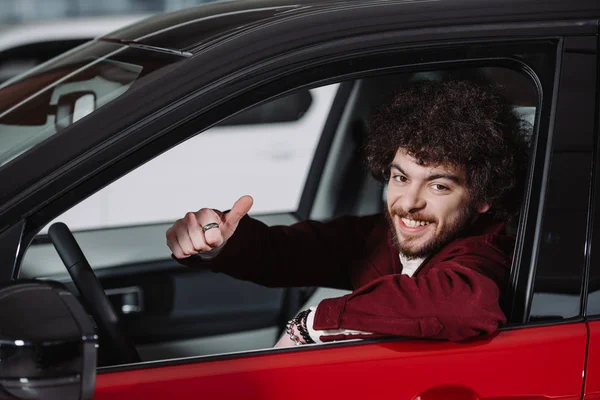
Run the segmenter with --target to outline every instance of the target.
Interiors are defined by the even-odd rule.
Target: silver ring
[[[219,224],[214,222],[212,223],[207,224],[202,227],[203,231],[205,232],[211,229],[218,228],[219,226]]]

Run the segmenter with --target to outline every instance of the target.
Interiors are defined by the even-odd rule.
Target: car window
[[[145,236],[142,231],[147,231],[151,245],[146,248],[143,256],[131,261],[154,260],[168,257],[167,249],[159,232],[187,211],[206,206],[219,209],[228,209],[239,196],[240,192],[251,193],[255,199],[254,213],[287,223],[295,219],[289,215],[297,210],[307,175],[314,156],[317,144],[339,85],[335,84],[311,89],[304,89],[251,108],[238,114],[152,160],[73,207],[55,220],[66,223],[74,232],[80,232],[81,240],[94,242],[100,228],[118,232],[105,237],[117,247],[126,242],[116,238],[130,235],[129,229],[135,229],[139,238]],[[23,276],[37,276],[64,272],[61,262],[51,265],[41,261],[54,251],[50,246],[34,246],[27,255],[22,272]],[[91,263],[95,268],[110,266],[121,262],[105,255]],[[47,231],[50,223],[40,231],[43,236]],[[43,264],[44,271],[36,269]],[[235,158],[236,162],[230,162],[229,157]],[[226,186],[224,182],[237,182]]]
[[[256,210],[263,214],[270,214],[292,212],[296,210],[316,145],[338,87],[336,84],[310,90],[304,89],[250,108],[226,119],[201,135],[145,164],[129,175],[101,190],[56,219],[66,222],[75,231],[169,222],[179,217],[181,213],[200,202],[219,208],[225,207],[236,195],[222,188],[222,173],[235,175],[240,182],[253,192],[258,201]],[[209,153],[202,157],[202,163],[220,173],[198,176],[205,184],[195,186],[196,194],[186,189],[187,195],[174,199],[172,195],[185,185],[187,179],[180,168],[180,160],[195,160],[206,148],[221,147],[235,152],[239,165],[225,163],[220,153]],[[212,193],[203,190],[203,185],[221,187]],[[172,176],[172,180],[155,180],[155,176]],[[269,181],[265,181],[264,173],[267,169],[272,171]],[[277,184],[281,190],[273,190]],[[49,225],[41,231],[46,232]]]
[[[144,76],[167,65],[183,59],[179,57],[141,51],[110,43],[96,42],[79,52],[71,53],[42,65],[25,75],[9,81],[0,86],[0,111],[0,167],[39,143],[125,93],[132,84]]]
[[[293,213],[297,208],[308,171],[322,130],[338,86],[334,84],[309,90],[304,90],[273,100],[240,113],[143,165],[128,175],[101,190],[57,219],[65,221],[74,231],[171,222],[182,214],[202,203],[214,208],[227,208],[240,190],[253,193],[256,199],[255,212],[262,214]],[[229,187],[223,183],[229,180],[237,182],[236,187]],[[192,182],[187,168],[193,168]],[[230,163],[229,156],[237,161]],[[229,157],[223,157],[223,152],[227,152]],[[207,191],[206,186],[216,189]]]
[[[92,39],[92,37],[85,39],[68,39],[52,41],[44,41],[17,46],[0,52],[0,83],[6,81],[31,69],[36,66]]]
[[[153,360],[265,348],[270,348],[278,338],[288,317],[318,299],[341,294],[313,288],[267,288],[206,270],[183,267],[172,260],[165,242],[165,231],[175,219],[204,206],[227,211],[241,195],[249,194],[255,197],[251,215],[269,225],[289,225],[298,221],[298,210],[312,163],[320,151],[326,151],[327,165],[319,174],[322,194],[315,201],[311,217],[325,221],[340,215],[362,215],[381,212],[384,187],[373,179],[363,166],[360,153],[370,115],[404,84],[415,81],[466,78],[494,83],[504,86],[515,113],[520,116],[532,142],[539,99],[537,89],[529,76],[520,71],[503,67],[489,66],[420,71],[372,77],[313,88],[308,91],[310,103],[306,102],[306,91],[297,91],[234,116],[236,123],[223,123],[192,138],[138,168],[77,205],[55,220],[68,222],[104,287],[125,321],[125,328],[145,360]],[[59,259],[42,231],[26,253],[22,264],[21,277],[42,277],[69,280]],[[335,139],[330,147],[320,146],[327,120],[333,114],[336,95],[344,101],[343,114],[335,132]],[[270,115],[265,110],[278,106],[277,102],[293,109],[283,121],[251,123],[256,115]],[[346,97],[340,97],[341,89],[351,87]]]

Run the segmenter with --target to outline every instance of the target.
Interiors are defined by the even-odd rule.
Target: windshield
[[[173,55],[131,48],[117,44],[104,42],[95,42],[47,63],[25,75],[0,86],[0,167],[25,152],[39,143],[125,93],[140,78],[169,64],[184,59]]]

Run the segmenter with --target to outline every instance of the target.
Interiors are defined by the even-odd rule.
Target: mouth
[[[400,228],[405,231],[412,233],[420,232],[426,229],[432,222],[418,220],[407,218],[403,218],[397,217],[399,221]]]

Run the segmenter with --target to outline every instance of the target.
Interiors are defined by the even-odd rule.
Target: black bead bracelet
[[[307,344],[312,344],[316,342],[310,337],[308,332],[307,325],[307,318],[312,310],[308,309],[303,311],[298,314],[294,320],[296,326],[299,332]]]

